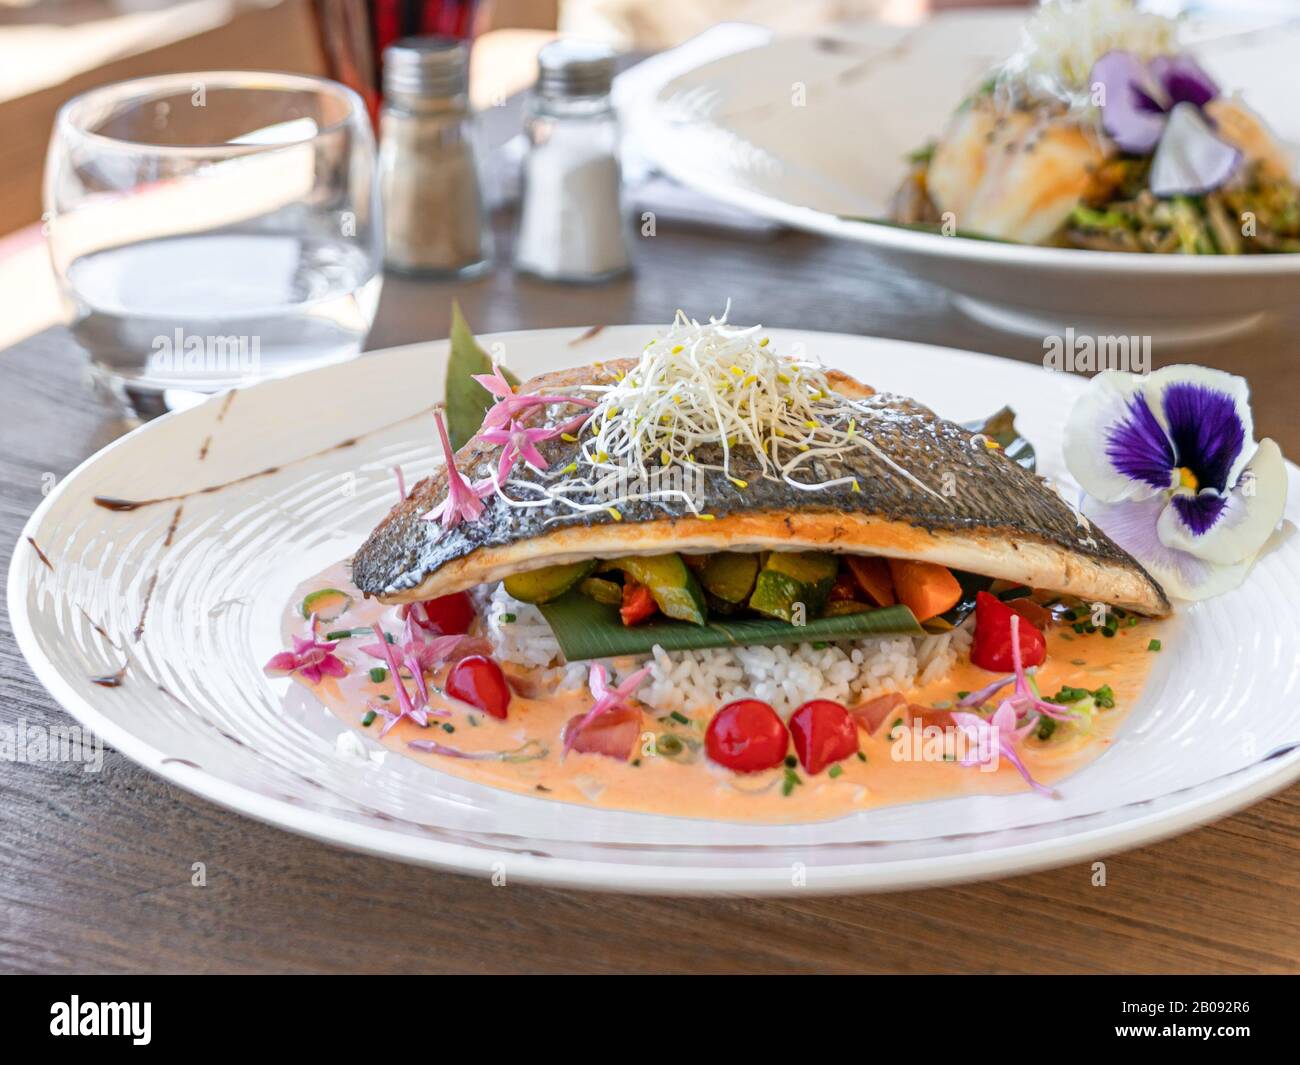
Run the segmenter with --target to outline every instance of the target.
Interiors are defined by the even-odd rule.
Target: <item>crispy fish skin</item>
[[[480,519],[446,529],[420,519],[447,495],[443,473],[422,481],[381,521],[353,558],[353,581],[362,592],[393,604],[431,598],[495,581],[512,573],[591,558],[684,551],[816,550],[925,560],[1158,616],[1170,611],[1164,592],[1135,560],[1068,507],[1051,488],[996,449],[987,448],[966,429],[905,398],[879,394],[841,373],[829,374],[836,392],[869,402],[878,416],[861,421],[861,429],[883,453],[932,489],[925,492],[882,460],[866,453],[814,467],[818,480],[853,475],[860,484],[807,492],[760,476],[755,458],[733,452],[733,473],[749,483],[743,490],[713,471],[705,471],[699,507],[715,520],[667,512],[661,504],[620,504],[621,521],[603,511],[576,515],[556,505],[516,510],[492,494]],[[520,386],[521,394],[605,382],[636,364],[630,358],[542,375]],[[496,461],[497,449],[473,440],[457,454],[457,466],[467,478],[482,478]],[[554,469],[576,457],[578,446],[553,439],[540,448]],[[559,421],[577,410],[567,407],[555,415]],[[699,458],[713,460],[701,447]]]

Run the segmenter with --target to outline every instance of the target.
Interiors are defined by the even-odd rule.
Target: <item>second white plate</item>
[[[843,37],[788,37],[710,62],[674,78],[634,110],[630,122],[644,151],[673,178],[728,202],[789,225],[860,243],[912,273],[950,289],[959,307],[990,325],[1031,336],[1063,335],[1067,328],[1091,336],[1150,336],[1157,342],[1204,342],[1252,329],[1271,312],[1291,307],[1300,278],[1300,254],[1263,256],[1164,256],[1036,247],[942,236],[853,219],[886,219],[891,197],[906,172],[906,156],[939,135],[956,106],[1016,44],[1023,13],[966,12],[941,15],[915,28],[869,26]],[[1300,22],[1287,22],[1263,32],[1245,33],[1242,26],[1190,28],[1188,38],[1224,88],[1241,91],[1289,144],[1300,143],[1300,124],[1290,106],[1295,51],[1300,45]]]

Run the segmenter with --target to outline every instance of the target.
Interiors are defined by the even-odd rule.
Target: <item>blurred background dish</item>
[[[823,36],[783,37],[680,73],[654,93],[639,112],[641,143],[655,164],[680,181],[730,203],[790,225],[860,243],[898,266],[950,289],[958,306],[987,324],[1029,335],[1059,334],[1072,325],[1079,333],[1137,335],[1182,343],[1215,339],[1254,328],[1268,312],[1287,305],[1300,277],[1300,256],[1205,257],[1101,253],[979,240],[891,225],[891,200],[908,168],[908,157],[946,127],[953,110],[1016,47],[1024,13],[980,11],[943,14],[917,27],[863,26]],[[1300,124],[1287,105],[1292,57],[1300,41],[1300,23],[1262,15],[1251,21],[1191,23],[1186,37],[1216,81],[1239,88],[1286,145],[1300,142]]]

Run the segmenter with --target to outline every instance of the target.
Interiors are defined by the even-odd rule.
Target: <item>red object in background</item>
[[[438,35],[468,40],[474,35],[477,0],[314,0],[314,10],[328,75],[355,90],[362,96],[376,126],[383,95],[383,50],[402,37]]]

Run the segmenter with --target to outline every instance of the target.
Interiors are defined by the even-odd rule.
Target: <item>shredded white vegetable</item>
[[[648,343],[638,364],[613,385],[584,387],[580,392],[598,401],[579,437],[580,453],[574,463],[534,479],[513,477],[507,482],[502,497],[512,506],[560,505],[580,514],[605,510],[620,519],[620,506],[643,501],[677,505],[705,519],[692,492],[681,487],[690,477],[664,483],[642,477],[642,471],[679,469],[687,474],[710,470],[725,476],[742,492],[754,474],[733,468],[737,448],[759,458],[762,476],[808,493],[842,487],[861,490],[852,474],[821,480],[818,460],[831,460],[838,468],[854,451],[872,454],[920,489],[942,499],[939,494],[884,453],[870,440],[867,423],[889,413],[833,392],[824,367],[811,359],[774,352],[758,326],[743,328],[728,325],[726,314],[702,324],[679,311],[667,334]],[[703,461],[697,453],[704,444],[722,448],[719,461]]]
[[[1025,93],[1034,98],[1060,100],[1075,108],[1088,108],[1091,98],[1090,74],[1095,62],[1109,51],[1122,49],[1133,53],[1144,60],[1177,52],[1177,22],[1164,16],[1138,10],[1132,0],[1046,0],[1023,26],[1021,47],[997,72],[998,85],[1016,94]]]

